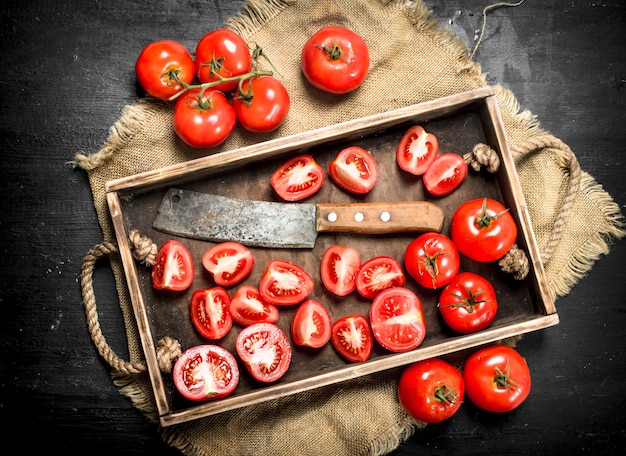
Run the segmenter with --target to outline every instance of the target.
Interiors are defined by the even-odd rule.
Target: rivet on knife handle
[[[318,232],[348,232],[366,234],[383,234],[407,232],[436,231],[440,232],[443,226],[445,215],[442,209],[433,203],[424,201],[411,201],[409,202],[384,202],[349,204],[317,204],[316,223]]]

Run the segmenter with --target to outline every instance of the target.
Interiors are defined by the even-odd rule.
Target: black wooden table
[[[88,334],[78,280],[83,255],[102,239],[85,173],[67,164],[77,152],[94,153],[100,148],[125,105],[133,103],[139,95],[133,65],[140,48],[148,42],[162,38],[178,39],[192,49],[197,38],[239,10],[243,1],[86,1],[35,0],[26,2],[3,2],[0,28],[2,85],[0,114],[2,195],[0,217],[1,248],[0,297],[0,409],[2,434],[9,443],[21,432],[16,444],[25,449],[35,445],[70,453],[179,454],[162,442],[155,429],[116,389]],[[427,426],[393,454],[614,454],[626,444],[626,351],[625,347],[626,307],[626,242],[619,242],[567,296],[557,301],[561,324],[526,336],[518,347],[531,366],[534,384],[531,395],[521,408],[511,414],[492,416],[467,405],[446,424]],[[520,7],[494,9],[477,57],[490,82],[512,89],[523,107],[537,116],[543,127],[565,142],[575,151],[583,169],[595,177],[623,208],[626,203],[624,175],[626,127],[626,8],[621,0],[601,1],[527,1]],[[102,266],[95,275],[101,326],[114,351],[127,359],[125,336],[110,269]],[[480,30],[482,9],[489,1],[429,1],[435,13],[471,46]]]

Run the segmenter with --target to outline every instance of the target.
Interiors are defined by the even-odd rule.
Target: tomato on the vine
[[[254,264],[254,257],[251,251],[243,245],[237,242],[232,241],[228,241],[214,245],[205,252],[202,258],[203,267],[209,272],[217,285],[227,287],[236,285],[245,279],[252,271]]]
[[[491,262],[499,260],[507,254],[516,241],[517,233],[517,226],[508,209],[498,201],[488,198],[479,198],[462,203],[452,216],[450,229],[451,237],[460,252],[471,259],[480,262]]]
[[[402,137],[398,145],[396,153],[397,162],[400,168],[405,171],[417,176],[423,175],[437,157],[439,149],[439,145],[437,137],[433,134],[428,132],[420,125],[414,125],[407,130]]]
[[[359,194],[365,194],[372,190],[378,178],[378,166],[373,156],[366,150],[357,146],[351,146],[341,150],[329,165],[328,170],[333,181],[343,189],[352,193]]]
[[[286,88],[279,79],[269,76],[262,76],[244,80],[233,97],[233,104],[238,120],[242,127],[249,131],[261,133],[273,131],[282,124],[290,109],[290,98]]]
[[[181,243],[175,240],[167,240],[158,250],[152,270],[151,277],[153,288],[160,290],[164,290],[183,291],[190,287],[193,281],[194,275],[194,269],[193,260],[190,251]]]
[[[290,365],[292,356],[292,348],[286,335],[277,325],[269,323],[258,323],[242,329],[236,340],[236,351],[250,375],[256,380],[263,383],[270,383],[279,380],[287,371]]]
[[[308,299],[299,306],[292,318],[290,329],[293,342],[298,346],[314,348],[321,348],[330,340],[331,334],[331,318],[327,309],[320,302],[310,299]]]
[[[356,314],[341,317],[333,323],[331,330],[331,343],[340,355],[347,360],[353,362],[363,362],[369,359],[373,350],[373,337],[370,325],[367,318],[360,314]]]
[[[385,289],[392,287],[400,287],[406,285],[406,279],[400,263],[394,258],[389,256],[381,255],[372,258],[364,262],[359,269],[356,276],[356,289],[361,296],[368,299],[372,299],[379,293]]]
[[[408,274],[416,280],[421,286],[431,289],[436,289],[444,286],[451,282],[458,273],[460,268],[460,257],[457,248],[451,239],[443,234],[434,232],[427,232],[422,234],[412,241],[406,248],[404,258],[404,264]]]
[[[286,201],[296,201],[304,199],[314,194],[321,188],[325,178],[324,170],[315,160],[312,156],[305,154],[291,158],[278,167],[272,175],[270,179],[270,184],[279,196]]]
[[[438,358],[433,358],[413,363],[402,372],[398,386],[398,397],[402,406],[409,415],[416,419],[425,423],[437,423],[449,419],[458,411],[462,404],[465,392],[465,384],[462,374],[452,365]]]
[[[183,45],[173,40],[159,40],[151,43],[144,47],[140,53],[135,64],[135,70],[138,81],[142,88],[150,95],[165,101],[184,88],[180,83],[190,84],[194,77],[194,60]]]
[[[215,345],[199,345],[187,349],[176,360],[172,372],[174,384],[179,393],[188,400],[197,401],[203,401],[216,400],[227,396],[233,393],[239,382],[240,376],[238,364],[234,356],[222,347]]]
[[[438,156],[431,164],[423,175],[423,180],[425,188],[434,196],[444,196],[449,194],[456,190],[466,178],[468,171],[468,166],[461,155],[453,153],[446,153]]]
[[[272,304],[280,306],[287,306],[296,304],[305,300],[311,293],[314,287],[314,282],[311,276],[302,268],[294,263],[284,260],[276,259],[269,262],[260,280],[259,289],[260,294],[265,301]]]
[[[426,328],[422,303],[415,293],[405,287],[392,287],[381,291],[374,299],[371,305],[369,316],[374,337],[381,346],[393,352],[405,352],[417,348],[424,340],[426,333]]]
[[[230,135],[236,124],[236,114],[234,109],[223,93],[213,90],[192,89],[187,91],[177,99],[174,109],[173,118],[174,129],[178,136],[189,146],[197,148],[207,148],[219,145]]]
[[[481,349],[469,356],[464,365],[463,372],[467,396],[477,407],[490,412],[502,413],[510,411],[520,406],[527,398],[531,389],[531,374],[525,359],[513,348],[501,345],[493,345]]]
[[[195,54],[195,69],[198,79],[202,83],[211,83],[226,78],[231,78],[243,75],[251,71],[252,65],[252,60],[247,43],[240,35],[229,29],[221,28],[209,32],[202,37],[197,44]],[[229,92],[237,89],[238,81],[234,80],[217,84],[211,88],[224,92]]]
[[[326,249],[322,257],[320,265],[320,274],[322,282],[326,289],[337,296],[345,296],[352,292],[356,287],[355,276],[361,264],[360,253],[355,249],[350,247],[339,245],[332,245]]]
[[[279,311],[277,307],[272,304],[267,303],[261,296],[258,288],[251,285],[241,285],[232,296],[229,308],[230,313],[234,321],[244,326],[249,326],[256,323],[277,323],[279,316]]]
[[[230,330],[232,326],[232,317],[229,310],[230,302],[230,297],[227,291],[221,287],[212,287],[212,288],[196,290],[192,295],[190,305],[190,314],[192,322],[196,330],[204,337],[208,339],[217,340],[223,338]]]
[[[450,328],[460,333],[469,334],[487,328],[495,319],[498,308],[498,303],[495,290],[491,283],[483,277],[471,272],[460,272],[443,290],[439,299],[438,307],[445,322]]]
[[[354,90],[362,84],[369,70],[370,60],[368,47],[362,37],[347,28],[336,26],[327,26],[320,29],[307,40],[303,47],[301,55],[301,66],[303,73],[307,79],[314,87],[327,92],[337,94],[343,94]]]

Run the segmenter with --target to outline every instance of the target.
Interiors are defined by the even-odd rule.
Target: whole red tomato
[[[498,303],[495,290],[488,280],[472,272],[460,272],[443,290],[439,299],[438,307],[443,318],[448,326],[459,333],[468,334],[487,328],[495,319],[498,308]]]
[[[259,382],[268,383],[275,382],[285,375],[291,363],[292,355],[292,348],[286,335],[277,325],[269,323],[257,323],[243,329],[239,334],[236,340],[236,350],[239,357],[252,377]]]
[[[460,408],[464,398],[465,384],[462,374],[452,365],[438,358],[434,358],[416,362],[402,372],[398,386],[398,397],[401,404],[408,414],[414,418],[426,423],[437,423],[451,418]]]
[[[396,156],[397,162],[400,168],[405,171],[418,176],[423,175],[437,157],[439,149],[439,145],[437,137],[433,134],[428,132],[420,125],[414,125],[407,130],[402,137],[397,147]]]
[[[222,28],[206,33],[199,41],[196,47],[196,54],[195,69],[199,81],[203,83],[210,83],[225,78],[230,78],[240,76],[249,72],[252,66],[252,59],[246,41],[233,30]],[[238,81],[234,80],[216,84],[213,89],[225,92],[229,92],[237,89]]]
[[[378,166],[373,156],[366,150],[357,146],[351,146],[341,150],[329,165],[328,170],[333,181],[343,189],[356,194],[364,194],[369,192],[374,186],[378,178]]]
[[[501,345],[493,345],[481,349],[474,353],[466,360],[463,370],[463,375],[466,387],[466,393],[469,399],[478,407],[486,411],[500,413],[510,411],[520,406],[527,398],[531,389],[531,374],[525,359],[513,348]]]
[[[240,124],[248,131],[263,133],[272,131],[280,126],[288,114],[290,107],[290,98],[286,88],[278,79],[270,76],[263,76],[245,80],[235,94],[233,98],[233,106]]]
[[[303,73],[309,82],[318,89],[335,94],[343,94],[354,90],[360,86],[365,78],[369,69],[370,61],[369,51],[366,43],[358,34],[346,28],[337,26],[326,26],[319,30],[307,40],[303,47],[301,55],[301,65]]]
[[[194,278],[194,266],[192,257],[190,251],[181,243],[175,240],[167,240],[158,250],[152,270],[151,277],[153,287],[158,290],[162,290],[183,291],[190,287]]]
[[[275,171],[270,178],[270,184],[279,196],[286,201],[298,201],[309,197],[316,193],[322,186],[325,179],[324,170],[315,160],[311,155],[304,154],[292,158],[280,165]]]
[[[458,207],[451,220],[451,237],[460,252],[466,256],[478,262],[491,262],[496,261],[504,257],[515,243],[517,235],[517,226],[508,209],[499,202],[490,198],[480,198],[465,202]]]
[[[209,148],[221,144],[230,134],[236,125],[236,114],[232,106],[221,92],[214,90],[208,90],[204,92],[200,89],[195,89],[185,92],[176,102],[173,115],[174,129],[179,137],[189,146],[197,148]]]
[[[181,44],[172,40],[161,40],[150,43],[141,51],[135,64],[135,70],[138,81],[142,88],[149,94],[159,99],[166,100],[184,88],[180,83],[190,84],[194,77],[194,61],[185,47]]]
[[[432,289],[436,289],[444,286],[451,282],[458,273],[460,268],[460,257],[457,248],[450,238],[442,234],[434,232],[428,232],[421,235],[410,243],[405,250],[404,263],[406,269],[410,276],[414,278],[419,284],[426,288]]]

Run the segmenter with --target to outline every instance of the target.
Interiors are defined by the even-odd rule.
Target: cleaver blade
[[[319,233],[325,232],[367,234],[385,234],[430,231],[441,232],[445,216],[443,210],[434,203],[424,201],[330,204],[286,203],[238,199],[176,188],[169,188],[164,196],[153,224],[155,230],[183,237],[218,242],[235,241],[247,246],[275,248],[313,248]]]

